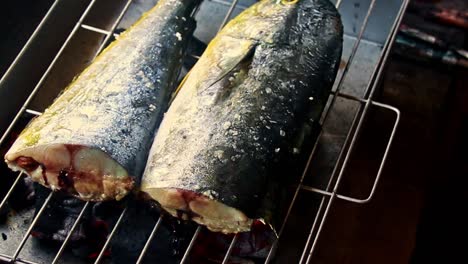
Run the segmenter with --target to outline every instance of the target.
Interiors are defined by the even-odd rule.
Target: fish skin
[[[141,190],[147,193],[173,215],[180,217],[179,211],[190,211],[186,215],[193,215],[192,200],[206,204],[215,201],[238,210],[229,214],[237,219],[228,223],[219,223],[221,219],[212,216],[213,223],[206,222],[210,215],[191,218],[212,230],[227,233],[248,231],[253,219],[271,219],[273,212],[262,210],[263,200],[272,184],[280,185],[281,177],[291,177],[286,175],[275,177],[272,168],[280,166],[284,160],[294,157],[294,142],[306,122],[317,123],[326,103],[338,69],[342,51],[343,31],[339,13],[328,0],[300,0],[295,4],[278,3],[274,0],[264,0],[252,6],[228,23],[225,27],[211,42],[199,61],[191,71],[167,112],[154,141],[142,181]]]
[[[200,0],[161,0],[155,7],[143,15],[141,19],[121,35],[92,62],[64,91],[42,115],[34,119],[24,130],[5,156],[6,161],[10,167],[16,170],[25,170],[18,166],[17,158],[33,148],[55,146],[68,148],[72,157],[74,150],[83,148],[99,150],[96,154],[99,160],[101,154],[110,158],[108,165],[116,166],[121,175],[108,175],[110,179],[124,184],[117,193],[108,193],[104,190],[83,194],[71,188],[59,187],[54,179],[48,181],[35,179],[49,188],[67,191],[84,200],[99,200],[120,199],[128,193],[135,183],[139,182],[155,132],[166,110],[169,99],[175,85],[187,43],[195,28],[195,21],[189,16]],[[90,184],[102,185],[99,181],[95,183]],[[73,166],[71,161],[68,170]],[[81,181],[75,178],[74,183]]]

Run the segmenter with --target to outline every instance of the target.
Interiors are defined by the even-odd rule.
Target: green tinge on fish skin
[[[342,26],[338,12],[328,0],[300,0],[295,3],[285,3],[274,0],[265,0],[253,5],[235,18],[213,39],[200,59],[189,74],[167,112],[154,141],[142,181],[141,190],[147,193],[172,215],[184,218],[190,218],[212,230],[227,233],[249,231],[251,223],[256,220],[264,221],[274,227],[281,196],[286,187],[285,182],[293,176],[284,168],[296,165],[301,159],[302,138],[310,128],[316,126],[327,100],[337,72],[342,50]]]
[[[65,191],[84,200],[99,201],[123,198],[139,180],[145,165],[150,145],[168,104],[169,99],[174,87],[187,43],[194,30],[195,21],[189,16],[200,0],[161,0],[158,4],[108,47],[74,80],[42,115],[34,119],[24,130],[5,156],[8,166],[14,170],[24,171],[36,181],[52,189]]]

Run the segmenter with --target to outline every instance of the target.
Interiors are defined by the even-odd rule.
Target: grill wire
[[[376,189],[400,120],[400,111],[396,108],[389,105],[377,102],[372,99],[387,60],[400,23],[409,0],[403,0],[399,10],[383,48],[369,80],[363,97],[359,97],[342,93],[343,83],[361,42],[370,17],[373,11],[377,0],[371,0],[365,17],[360,28],[342,73],[336,80],[337,88],[330,96],[330,103],[323,112],[320,122],[322,126],[327,122],[327,118],[338,97],[359,103],[359,109],[354,116],[352,123],[331,174],[325,190],[302,184],[317,148],[317,140],[309,157],[293,196],[278,234],[281,237],[293,207],[300,191],[314,192],[321,195],[321,201],[306,242],[299,263],[309,263],[313,254],[328,214],[335,200],[339,199],[358,204],[365,204],[373,198]],[[341,180],[353,151],[368,112],[371,106],[377,107],[391,111],[395,114],[394,124],[370,192],[366,198],[355,198],[337,193]],[[116,20],[112,25],[110,30],[105,30],[84,24],[83,22],[97,0],[92,0],[88,5],[50,64],[0,139],[0,146],[5,144],[5,140],[21,116],[25,113],[41,116],[41,112],[29,109],[28,106],[38,91],[72,38],[80,28],[106,35],[96,55],[108,44],[116,28],[128,9],[133,0],[127,0]],[[44,203],[33,219],[16,250],[12,255],[0,254],[0,260],[19,263],[38,264],[32,260],[18,258],[36,223],[54,194],[54,192],[50,192]],[[47,13],[0,81],[2,83],[17,64],[19,59],[28,48],[32,40],[43,26],[44,22],[61,0],[55,0]],[[86,202],[80,212],[52,262],[54,264],[58,262],[72,235],[90,204],[90,202]],[[94,263],[99,263],[102,259],[107,248],[113,236],[119,227],[128,208],[124,208],[120,215],[98,256]],[[227,1],[223,0],[211,0],[229,6],[228,10],[220,26],[219,30],[228,22],[235,8],[246,8],[238,6],[238,0]],[[138,258],[137,263],[141,263],[150,244],[163,219],[162,214],[155,224]],[[198,226],[193,235],[190,242],[180,262],[185,263],[203,227]],[[0,210],[4,207],[11,194],[24,175],[20,172],[11,187],[0,203]],[[232,240],[223,260],[223,264],[227,262],[239,236],[235,235]],[[270,250],[265,263],[270,263],[278,246],[279,237]],[[336,7],[340,8],[343,0],[337,0]],[[324,130],[320,131],[319,138]],[[195,16],[197,10],[191,15]]]

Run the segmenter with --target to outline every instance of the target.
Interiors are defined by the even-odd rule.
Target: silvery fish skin
[[[186,45],[195,27],[195,21],[189,16],[200,0],[161,0],[153,9],[143,15],[141,19],[125,32],[95,59],[64,91],[42,115],[34,119],[24,130],[4,157],[10,169],[24,171],[36,181],[53,190],[62,190],[82,199],[91,201],[118,200],[123,198],[139,180],[143,171],[154,134],[165,112],[179,72]]]
[[[210,43],[201,58],[190,72],[166,114],[154,141],[142,180],[141,189],[171,214],[183,218],[190,218],[213,231],[232,233],[248,231],[256,220],[270,222],[275,213],[264,208],[265,198],[270,199],[270,204],[277,200],[269,190],[280,184],[280,178],[289,176],[274,177],[274,168],[282,165],[284,161],[293,159],[297,150],[294,145],[306,122],[318,122],[329,95],[341,58],[343,36],[341,19],[334,6],[327,0],[302,0],[290,2],[271,0],[264,0],[252,6],[231,21]]]

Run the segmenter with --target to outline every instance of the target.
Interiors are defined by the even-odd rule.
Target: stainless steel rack
[[[352,40],[349,55],[344,60],[345,64],[335,82],[335,88],[329,99],[329,103],[321,118],[321,124],[325,125],[329,120],[329,114],[335,106],[338,98],[360,104],[355,112],[332,172],[327,179],[328,184],[325,189],[303,184],[311,162],[316,154],[317,142],[310,154],[308,161],[293,195],[285,218],[279,232],[280,238],[283,233],[293,207],[300,192],[311,192],[321,195],[318,212],[311,223],[308,237],[303,249],[299,263],[309,263],[314,252],[328,216],[330,210],[337,199],[359,204],[364,204],[370,201],[374,195],[399,123],[400,113],[396,108],[373,100],[377,85],[380,79],[399,25],[409,0],[394,1],[393,5],[399,8],[392,10],[391,22],[384,42],[381,46],[369,78],[366,82],[361,96],[348,94],[343,92],[344,84],[361,44],[366,42],[366,29],[373,14],[377,3],[384,0],[362,0],[368,3],[368,7],[359,29],[354,36],[347,34],[348,38]],[[363,198],[357,198],[338,193],[341,181],[346,170],[367,115],[372,107],[381,108],[393,112],[395,116],[394,124],[386,145],[376,176],[369,194]],[[21,117],[26,113],[37,115],[42,113],[29,108],[30,103],[40,90],[45,80],[79,29],[88,30],[105,36],[98,52],[102,50],[108,43],[131,4],[133,0],[127,0],[125,4],[110,29],[106,30],[83,23],[86,17],[98,0],[91,0],[61,47],[8,127],[3,133],[0,139],[0,146],[6,144],[5,140]],[[34,217],[15,250],[9,254],[0,253],[0,260],[9,262],[28,263],[38,263],[35,259],[18,258],[30,235],[33,228],[55,193],[50,192],[42,207]],[[25,51],[30,48],[30,44],[38,32],[42,29],[47,18],[62,0],[55,0],[44,18],[0,81],[0,85],[18,64]],[[237,0],[230,1],[218,0],[211,0],[228,8],[218,28],[222,28],[235,12],[243,9],[249,5]],[[78,225],[90,203],[86,202],[51,263],[58,263],[64,251],[70,240],[71,235]],[[103,258],[104,253],[127,211],[124,209],[113,228],[95,263],[99,263]],[[137,264],[142,261],[150,243],[156,234],[163,217],[162,215],[156,222],[153,229],[148,231],[148,239],[138,259]],[[203,227],[199,226],[194,233],[189,245],[184,254],[181,263],[185,263],[195,242]],[[24,175],[20,173],[0,203],[0,209],[4,207],[11,194]],[[234,236],[222,263],[227,263],[238,236]],[[266,263],[273,261],[274,253],[278,247],[277,241],[269,252]],[[339,0],[335,4],[342,13],[342,4],[347,1]]]

